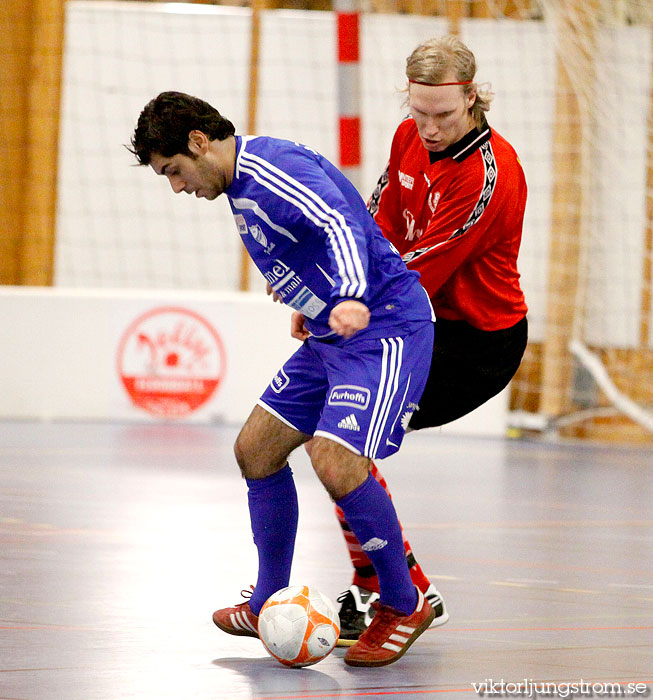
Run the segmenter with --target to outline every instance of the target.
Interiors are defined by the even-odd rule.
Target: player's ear
[[[205,154],[208,149],[209,139],[202,131],[194,130],[189,133],[188,145],[189,151],[195,155]]]

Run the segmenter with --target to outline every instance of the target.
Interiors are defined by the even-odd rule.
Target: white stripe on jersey
[[[298,208],[314,223],[325,229],[338,266],[338,271],[343,281],[340,294],[347,297],[360,297],[364,294],[367,284],[363,267],[352,231],[341,213],[327,205],[319,195],[285,172],[258,156],[247,152],[242,146],[239,156],[239,169],[251,175],[257,182]]]
[[[250,174],[261,184],[296,206],[310,219],[328,232],[328,239],[337,262],[339,274],[343,280],[340,291],[341,296],[361,297],[364,293],[366,284],[354,238],[342,214],[331,208],[316,194],[294,179],[257,156],[249,154],[241,154],[241,170]],[[275,177],[274,171],[286,179]],[[274,172],[266,172],[264,165]],[[272,185],[273,183],[286,192],[281,191]],[[290,185],[297,187],[294,191]]]
[[[319,227],[326,228],[326,223],[316,217],[299,201],[294,201],[290,198],[282,191],[265,180],[259,171],[241,162],[239,170],[251,175],[257,182],[287,201],[298,207],[304,215]],[[347,277],[345,270],[345,262],[340,250],[333,246],[332,240],[329,236],[329,242],[332,246],[339,274],[345,281]],[[342,283],[341,290],[345,288],[345,282]]]
[[[252,200],[245,198],[235,198],[231,200],[238,209],[250,209],[271,228],[276,231],[289,238],[296,243],[297,239],[285,228],[274,223],[271,220],[265,211],[261,209],[258,203]]]
[[[381,373],[381,378],[365,446],[365,454],[374,459],[379,446],[392,404],[395,395],[398,389],[399,377],[402,364],[403,344],[403,338],[389,338],[387,339],[380,339],[383,346],[383,353]]]
[[[357,255],[357,250],[351,231],[341,213],[328,206],[317,193],[311,190],[288,174],[262,158],[246,151],[241,151],[241,157],[253,167],[260,166],[260,172],[267,175],[271,181],[284,188],[290,195],[294,195],[307,205],[312,207],[312,212],[324,222],[333,226],[332,216],[337,217],[337,226],[333,227],[336,232],[340,226],[347,239],[347,243],[352,246]],[[350,259],[350,264],[360,265],[360,261],[357,256]]]

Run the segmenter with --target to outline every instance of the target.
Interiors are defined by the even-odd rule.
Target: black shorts
[[[506,387],[518,369],[527,344],[527,321],[525,317],[511,328],[494,331],[485,331],[474,328],[464,321],[451,321],[440,319],[436,320],[433,352],[429,377],[417,411],[412,416],[408,427],[414,429],[441,426],[465,415],[483,404]]]

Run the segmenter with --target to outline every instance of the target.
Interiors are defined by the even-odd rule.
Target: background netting
[[[651,99],[653,92],[653,15],[649,0],[547,0],[524,2],[458,2],[455,17],[448,3],[370,4],[361,19],[361,112],[363,127],[362,196],[367,199],[386,163],[393,131],[406,112],[403,95],[405,58],[420,40],[455,29],[476,54],[479,82],[490,81],[496,96],[488,116],[491,126],[504,135],[518,151],[526,173],[529,191],[520,267],[528,303],[531,341],[524,364],[513,384],[512,408],[526,413],[520,424],[540,429],[569,423],[577,433],[615,429],[614,409],[620,395],[645,409],[653,403],[653,312],[651,305],[653,158]],[[66,10],[54,281],[60,286],[134,288],[239,289],[242,251],[227,203],[171,195],[167,181],[136,165],[132,155],[125,149],[143,105],[162,90],[182,90],[206,99],[234,122],[238,133],[247,132],[251,13],[249,8],[129,2],[67,1]],[[303,142],[337,161],[337,119],[336,26],[333,12],[282,9],[262,11],[256,132]],[[604,368],[612,389],[603,386],[592,357]],[[260,275],[252,274],[251,290],[262,293]],[[638,435],[630,418],[621,427]]]

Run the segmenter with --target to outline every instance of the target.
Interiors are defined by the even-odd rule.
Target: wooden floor
[[[485,695],[516,696],[517,687],[499,683],[556,682],[562,698],[570,683],[615,683],[609,695],[627,694],[630,683],[653,684],[653,451],[534,442],[475,440],[420,433],[408,436],[401,453],[381,465],[419,562],[444,595],[452,618],[446,626],[426,632],[397,664],[375,670],[346,667],[340,649],[316,666],[300,670],[286,669],[267,656],[259,640],[226,636],[210,622],[213,609],[240,601],[239,591],[255,581],[256,563],[243,484],[231,455],[236,428],[220,426],[0,423],[0,700],[276,700],[477,697],[473,684],[492,683]],[[348,558],[331,506],[302,452],[292,460],[300,498],[300,526],[292,582],[313,584],[335,599],[351,580]]]

